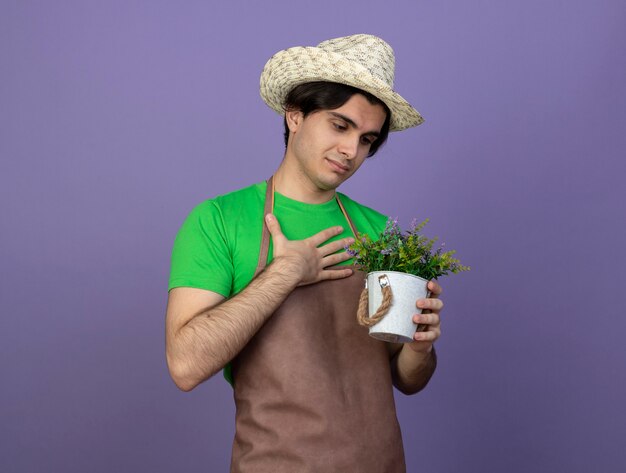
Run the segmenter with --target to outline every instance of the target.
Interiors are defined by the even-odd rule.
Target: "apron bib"
[[[232,362],[236,411],[236,428],[231,465],[231,473],[357,472],[362,473],[405,473],[403,445],[395,409],[388,352],[384,343],[369,337],[367,330],[357,324],[356,315],[359,297],[364,284],[364,273],[356,270],[349,278],[330,280],[296,288]],[[264,223],[258,271],[266,265],[270,238],[269,231]],[[271,178],[267,185],[264,215],[273,210],[273,186]],[[337,200],[355,234],[354,227],[337,195]]]

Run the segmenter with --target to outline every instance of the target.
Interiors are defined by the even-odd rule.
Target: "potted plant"
[[[429,220],[427,219],[418,224],[414,219],[409,230],[403,233],[396,219],[389,219],[384,230],[375,241],[367,235],[359,233],[353,244],[345,249],[354,259],[355,265],[367,274],[364,290],[361,295],[357,317],[360,324],[369,327],[369,335],[380,340],[397,343],[411,342],[416,331],[423,328],[412,322],[412,315],[418,310],[415,306],[416,299],[428,297],[427,282],[448,274],[469,270],[469,267],[461,265],[459,260],[453,257],[455,250],[443,251],[444,243],[434,250],[437,238],[429,238],[419,233]]]

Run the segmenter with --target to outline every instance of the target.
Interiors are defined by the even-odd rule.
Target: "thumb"
[[[280,225],[278,221],[274,215],[270,213],[265,215],[265,220],[269,231],[274,240],[284,238]]]

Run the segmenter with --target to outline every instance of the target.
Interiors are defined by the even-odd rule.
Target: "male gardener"
[[[392,384],[404,393],[414,393],[425,387],[437,364],[432,344],[439,337],[440,285],[430,281],[431,298],[416,300],[416,306],[427,310],[422,315],[412,314],[415,322],[428,326],[412,343],[396,345],[372,339],[356,320],[357,306],[365,275],[347,264],[350,256],[342,249],[351,243],[357,231],[376,237],[385,228],[386,217],[336,192],[337,187],[353,175],[367,157],[373,155],[390,132],[421,124],[423,118],[393,90],[394,58],[391,46],[373,35],[356,35],[326,41],[315,47],[295,47],[277,53],[267,62],[261,77],[261,96],[270,107],[284,116],[286,147],[284,159],[270,180],[206,201],[194,209],[183,225],[174,244],[166,325],[167,359],[171,375],[179,389],[190,390],[222,369],[233,385],[236,408],[236,429],[230,470],[234,472],[405,472],[403,447],[393,399]]]

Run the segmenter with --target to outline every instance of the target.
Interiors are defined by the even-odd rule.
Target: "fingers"
[[[344,229],[340,226],[335,227],[331,227],[321,231],[318,233],[306,239],[316,247],[317,247],[331,238],[342,233]]]
[[[323,280],[344,278],[349,276],[354,272],[349,268],[342,268],[341,270],[327,269],[351,258],[351,256],[342,249],[354,242],[354,238],[344,238],[324,244],[330,239],[342,233],[344,229],[340,226],[327,228],[310,237],[303,240],[289,240],[283,233],[277,218],[269,212],[265,217],[265,221],[274,242],[274,258],[283,257],[289,257],[289,261],[296,262],[290,266],[298,276],[300,285],[310,284]]]
[[[436,326],[440,324],[440,317],[438,313],[429,313],[425,314],[415,314],[412,319],[414,323],[419,324],[427,325]]]
[[[299,285],[306,285],[315,283],[326,280],[333,280],[345,278],[350,276],[353,274],[353,270],[350,268],[346,268],[342,269],[334,269],[322,270],[318,273],[316,278],[312,280],[306,281]]]
[[[414,336],[414,340],[418,342],[428,342],[432,343],[436,341],[440,336],[440,330],[428,330],[421,332],[416,332]]]
[[[418,342],[429,342],[431,343],[435,341],[439,338],[441,333],[440,322],[440,318],[438,313],[430,313],[426,314],[417,314],[413,316],[413,322],[425,328],[424,330],[418,331],[414,334],[414,340]]]
[[[433,298],[437,298],[443,291],[442,287],[436,282],[436,281],[433,280],[429,281],[427,287],[428,289],[431,293],[431,297]]]
[[[438,312],[442,310],[444,306],[444,304],[442,300],[430,297],[426,299],[418,299],[416,302],[416,307],[423,310],[429,310]]]
[[[441,286],[435,281],[429,281],[427,287],[430,292],[429,298],[419,299],[416,302],[416,307],[422,309],[422,313],[413,315],[413,322],[417,324],[425,327],[425,330],[416,332],[414,336],[415,342],[410,344],[411,348],[419,352],[424,346],[431,347],[434,342],[440,337],[441,333],[440,325],[441,321],[439,313],[443,308],[444,304],[438,297],[442,292]]]
[[[266,224],[271,235],[274,241],[285,239],[284,235],[282,232],[280,225],[278,221],[274,215],[269,212],[265,217]]]
[[[331,254],[323,258],[321,264],[321,268],[325,268],[336,265],[351,258],[351,257],[348,253],[344,251],[345,252]]]
[[[439,313],[443,309],[444,305],[443,301],[436,297],[442,292],[441,286],[433,281],[429,281],[428,285],[428,289],[432,292],[428,298],[420,299],[416,300],[416,307],[422,310],[422,314],[425,314],[433,312]]]
[[[331,238],[342,233],[344,229],[340,226],[325,229],[314,235],[306,239],[313,247],[318,247]],[[340,251],[354,242],[354,238],[349,237],[329,243],[321,247],[320,248],[322,256],[328,255]],[[279,222],[273,214],[268,213],[265,218],[268,229],[273,239],[287,239],[282,232]]]
[[[346,269],[340,269],[324,270],[320,272],[320,280],[331,280],[345,278],[353,274],[353,270],[349,268]]]
[[[319,248],[323,256],[324,255],[329,255],[334,253],[343,249],[354,242],[354,238],[349,237],[329,243]],[[346,259],[350,259],[349,255]]]

